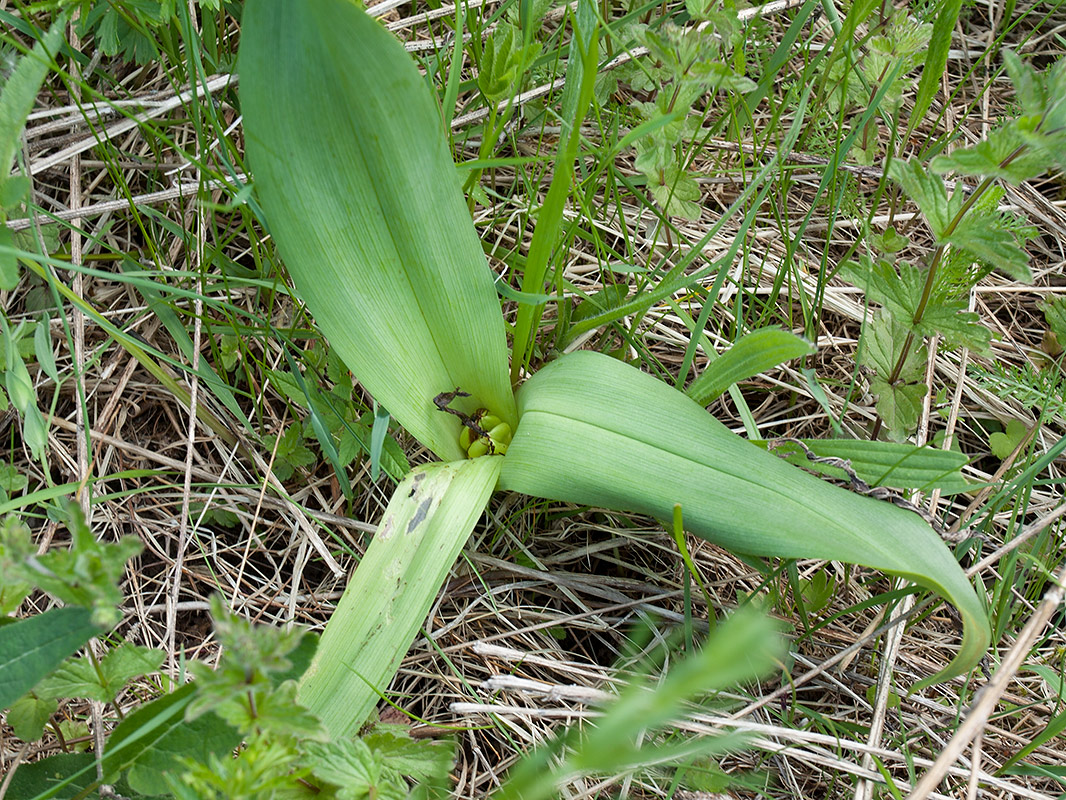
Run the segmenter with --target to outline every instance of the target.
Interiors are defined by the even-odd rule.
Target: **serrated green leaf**
[[[696,201],[700,198],[699,186],[687,172],[672,162],[662,172],[650,177],[648,185],[654,199],[667,215],[680,217],[690,220],[698,219],[702,210]]]
[[[123,688],[132,679],[158,670],[165,656],[163,651],[139,646],[126,642],[110,651],[97,665],[85,656],[67,662],[39,685],[39,693],[42,697],[61,698],[80,698],[112,703]]]
[[[930,164],[932,170],[941,173],[953,172],[964,175],[999,178],[1015,185],[1046,172],[1048,167],[1046,159],[1041,153],[1023,152],[1019,155],[1015,152],[1025,144],[1018,131],[1016,123],[1012,122],[1004,127],[991,132],[988,137],[971,147],[958,149],[949,154],[935,157]]]
[[[464,202],[453,163],[445,145],[440,117],[423,79],[397,40],[353,4],[339,0],[310,3],[290,0],[252,0],[244,12],[240,53],[241,96],[248,157],[270,228],[297,288],[330,342],[366,389],[410,432],[443,459],[460,459],[458,418],[440,412],[432,401],[439,393],[460,388],[473,396],[455,404],[467,414],[485,406],[513,426],[517,420],[509,380],[504,326],[491,274]]]
[[[486,456],[452,463],[438,463],[414,469],[395,490],[376,533],[327,626],[310,667],[301,678],[298,700],[319,717],[334,738],[361,728],[393,676],[497,482],[503,456]]]
[[[922,685],[966,671],[976,664],[989,644],[990,632],[984,608],[949,549],[919,516],[902,509],[839,489],[807,474],[735,436],[689,398],[636,369],[601,354],[581,350],[554,361],[526,382],[518,394],[521,421],[503,462],[500,487],[561,501],[649,514],[661,520],[671,519],[675,503],[681,504],[686,529],[737,553],[788,558],[823,558],[861,564],[896,574],[941,593],[958,607],[966,625],[961,650],[946,670]]]
[[[871,382],[871,392],[877,396],[876,409],[889,431],[891,438],[899,442],[905,439],[917,426],[927,388],[924,384],[899,381],[892,384],[877,376]]]
[[[872,368],[881,376],[887,379],[892,373],[901,354],[908,330],[907,326],[897,321],[889,314],[882,310],[864,327],[863,348],[859,355],[859,363]],[[911,348],[897,380],[908,383],[923,379],[927,350],[924,346]]]
[[[316,777],[342,789],[337,796],[349,800],[380,796],[383,768],[381,761],[360,738],[323,743],[311,743],[304,748],[305,757]]]
[[[915,318],[921,305],[927,275],[925,271],[901,260],[895,267],[883,258],[874,261],[862,256],[859,264],[851,263],[843,271],[845,277],[865,289],[870,300],[882,305],[892,318],[904,323]],[[965,303],[947,296],[944,289],[935,286],[920,319],[914,327],[916,333],[924,337],[940,333],[950,347],[968,347],[980,353],[987,352],[991,336],[990,331],[982,325],[978,314],[965,311]],[[905,326],[895,324],[891,329],[896,340],[905,335]],[[874,354],[875,363],[883,365],[889,356]],[[874,347],[884,347],[887,341],[879,338]],[[885,332],[887,323],[881,321],[881,333]],[[897,348],[891,357],[899,357]]]
[[[962,202],[961,192],[955,192],[949,199],[943,180],[939,177],[926,171],[924,167],[916,160],[903,161],[898,159],[891,162],[889,174],[892,179],[901,185],[907,195],[916,202],[938,240],[943,236],[952,220],[961,208]]]
[[[0,95],[0,183],[4,183],[11,171],[22,130],[35,101],[41,85],[63,40],[63,34],[66,24],[66,13],[60,13],[55,19],[51,27],[34,46],[32,50],[20,59],[14,71],[7,80]]]
[[[1019,245],[1014,233],[1004,225],[1001,215],[994,213],[978,213],[976,208],[965,215],[950,234],[940,237],[942,242],[949,243],[966,250],[982,261],[1003,271],[1016,280],[1028,283],[1032,283],[1032,276],[1028,264],[1028,256],[1025,250]]]
[[[388,767],[405,776],[419,780],[434,780],[446,778],[454,763],[454,748],[451,741],[417,740],[412,739],[404,726],[379,725],[363,736],[363,740],[372,750],[376,752]]]
[[[686,394],[701,405],[706,405],[715,399],[737,382],[753,377],[788,361],[814,353],[816,349],[810,342],[790,332],[776,328],[765,328],[747,333],[735,342],[730,349],[708,365],[702,374],[692,382],[686,390]]]
[[[1039,306],[1044,314],[1048,327],[1062,345],[1066,345],[1066,297],[1049,296],[1047,300],[1040,303]]]
[[[986,355],[990,352],[991,331],[982,323],[980,315],[974,312],[965,311],[965,304],[961,302],[954,302],[943,300],[937,300],[927,305],[923,318],[916,329],[920,335],[929,336],[939,332],[949,347],[966,347],[979,354]]]

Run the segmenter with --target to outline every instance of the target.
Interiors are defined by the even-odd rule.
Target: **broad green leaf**
[[[6,711],[6,722],[10,726],[16,737],[26,742],[36,741],[42,737],[45,727],[53,715],[58,709],[58,700],[41,698],[31,691],[14,702]]]
[[[438,463],[415,469],[396,488],[377,531],[326,628],[313,661],[300,682],[298,701],[319,717],[334,738],[359,730],[389,683],[497,483],[503,457],[487,456],[453,463]]]
[[[485,406],[514,426],[516,413],[508,379],[505,332],[492,276],[462,197],[455,167],[444,141],[439,114],[423,78],[398,42],[354,4],[340,0],[251,0],[244,13],[239,61],[247,154],[270,229],[293,280],[323,332],[360,382],[404,427],[443,459],[461,459],[458,419],[435,408],[434,396],[458,388],[473,395],[454,404],[466,414]]]
[[[584,351],[564,356],[539,372],[519,390],[520,423],[504,461],[500,487],[557,500],[649,514],[663,521],[671,518],[674,505],[680,502],[686,527],[693,533],[739,553],[780,558],[819,558],[859,564],[897,574],[939,593],[958,607],[966,627],[960,651],[950,665],[923,685],[965,672],[976,664],[990,643],[990,630],[983,606],[949,549],[919,516],[897,507],[832,486],[780,460],[735,435],[687,397],[634,368],[603,355]]]
[[[812,353],[817,350],[810,342],[788,331],[775,328],[764,328],[744,335],[727,351],[709,365],[700,376],[693,381],[686,390],[686,394],[701,405],[707,405],[736,383],[762,373],[783,363]]]
[[[91,638],[99,633],[100,629],[92,624],[90,610],[75,606],[54,609],[0,627],[0,680],[0,709],[6,709],[17,699],[30,690]]]
[[[851,439],[803,439],[803,443],[815,456],[845,460],[860,478],[872,486],[921,489],[926,492],[936,488],[947,494],[970,490],[972,486],[961,473],[961,469],[968,461],[965,455],[958,452],[902,443]],[[840,479],[847,479],[845,471],[838,466],[811,461],[797,445],[784,441],[773,451],[780,456],[788,455],[790,463]],[[765,441],[753,442],[763,448]]]

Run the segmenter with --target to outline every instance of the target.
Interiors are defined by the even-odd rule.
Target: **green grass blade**
[[[598,31],[594,15],[588,13],[588,2],[581,2],[576,20],[564,93],[564,112],[571,112],[563,121],[570,128],[565,143],[556,160],[554,172],[547,196],[539,215],[527,258],[521,291],[530,294],[542,293],[549,259],[558,242],[563,213],[571,187],[580,138],[580,127],[592,99],[596,76]],[[514,337],[514,357],[511,367],[511,380],[515,385],[519,382],[521,371],[529,363],[543,306],[520,302]]]
[[[458,418],[439,412],[432,402],[436,394],[460,388],[473,396],[454,404],[468,413],[483,405],[513,424],[517,417],[509,384],[505,331],[491,273],[461,194],[456,171],[445,144],[439,114],[421,75],[398,42],[356,6],[343,0],[254,0],[244,15],[240,56],[241,95],[247,153],[270,229],[299,291],[323,332],[361,383],[403,426],[443,459],[460,459]]]
[[[848,492],[817,479],[737,437],[686,396],[641,371],[601,354],[581,351],[565,356],[544,368],[523,386],[518,396],[521,419],[504,461],[500,487],[557,500],[649,514],[668,522],[675,503],[681,503],[686,527],[693,533],[739,553],[767,557],[828,559],[860,564],[907,578],[942,595],[959,608],[965,627],[961,649],[949,666],[931,681],[963,673],[977,663],[989,645],[990,631],[984,607],[947,546],[919,516],[890,504]]]
[[[906,133],[903,138],[904,142],[910,141],[911,135],[924,118],[936,94],[939,90],[946,66],[952,37],[962,5],[962,0],[942,0],[934,17],[933,28],[918,86]]]
[[[451,463],[438,463],[413,470],[396,489],[376,533],[325,630],[311,665],[300,681],[298,700],[321,718],[334,738],[357,731],[365,722],[390,681],[496,485],[503,457],[488,456]]]
[[[685,392],[700,405],[705,405],[718,397],[732,385],[773,368],[780,364],[815,352],[816,348],[804,339],[788,331],[775,328],[765,328],[745,334],[725,353],[711,363],[699,377],[691,383]]]

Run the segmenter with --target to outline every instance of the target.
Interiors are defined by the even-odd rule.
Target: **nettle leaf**
[[[697,82],[704,91],[725,89],[723,90],[739,93],[745,93],[753,91],[758,86],[755,82],[744,76],[738,74],[721,62],[710,61],[694,64],[689,73],[693,80]]]
[[[1061,168],[1066,168],[1066,61],[1060,59],[1044,73],[1038,73],[1011,51],[1003,51],[1005,66],[1017,93],[1017,98],[1024,112],[1016,123],[1018,132],[1025,143],[1044,158],[1046,167],[1056,164]]]
[[[982,322],[979,314],[965,310],[965,302],[940,299],[929,304],[920,323],[916,327],[916,331],[923,336],[930,336],[938,332],[949,347],[966,347],[978,353],[987,355],[990,351],[991,332]]]
[[[310,745],[305,748],[306,761],[310,764],[314,775],[321,780],[326,781],[338,787],[337,797],[343,800],[362,800],[366,798],[406,800],[408,794],[406,782],[395,772],[387,768],[380,754],[372,749],[360,738],[326,744]]]
[[[1018,126],[1018,121],[1013,121],[1007,125],[990,133],[988,138],[971,147],[958,149],[948,155],[936,156],[931,163],[931,169],[939,173],[954,173],[973,176],[998,178],[1015,185],[1048,171],[1047,159],[1042,153],[1022,150],[1025,143]]]
[[[952,220],[961,208],[963,200],[961,192],[957,191],[949,198],[943,181],[940,177],[927,172],[917,160],[900,161],[892,161],[889,171],[890,178],[899,183],[909,197],[916,202],[938,240],[943,236]]]
[[[1059,60],[1043,74],[1037,72],[1010,50],[1003,50],[1004,63],[1010,78],[1016,89],[1018,101],[1021,105],[1025,116],[1046,117],[1048,129],[1056,129],[1066,125],[1066,61]]]
[[[420,780],[442,780],[446,778],[454,763],[454,743],[447,740],[413,740],[409,734],[406,726],[396,725],[378,725],[363,737],[364,742],[385,760],[389,767],[406,776]]]

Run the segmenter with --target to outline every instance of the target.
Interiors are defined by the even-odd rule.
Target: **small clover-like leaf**
[[[1003,432],[994,432],[989,437],[989,446],[992,453],[1001,459],[1007,459],[1025,437],[1028,431],[1026,424],[1019,419],[1011,419]]]

